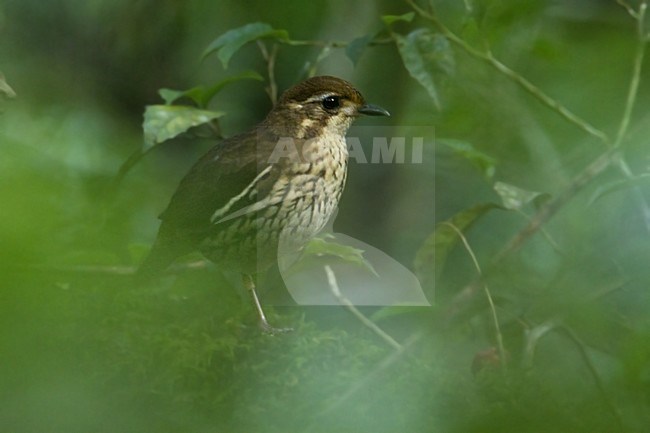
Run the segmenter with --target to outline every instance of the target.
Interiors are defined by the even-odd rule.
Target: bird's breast
[[[272,185],[262,193],[258,186],[263,180],[264,171],[259,174],[249,190],[244,191],[235,198],[242,200],[246,199],[254,203],[235,212],[230,211],[223,215],[219,214],[214,234],[202,244],[202,252],[213,261],[251,268],[270,261],[278,255],[289,254],[301,248],[323,229],[336,209],[346,181],[348,154],[345,138],[311,140],[302,146],[302,158],[279,162],[275,165],[267,166],[266,171],[276,171],[278,176],[272,176]]]
[[[337,206],[345,185],[347,172],[348,152],[345,137],[340,136],[311,140],[304,145],[302,151],[302,161],[293,164],[287,169],[283,179],[278,185],[276,194],[285,196],[280,211],[286,215],[285,235],[287,242],[299,244],[307,242],[323,228],[334,212]]]

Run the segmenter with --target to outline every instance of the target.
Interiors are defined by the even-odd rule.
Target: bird
[[[272,327],[268,322],[257,294],[254,277],[272,266],[281,255],[298,252],[323,229],[336,210],[346,183],[348,159],[346,134],[353,121],[360,115],[391,116],[388,111],[376,105],[367,103],[361,93],[349,82],[333,76],[314,76],[299,83],[285,91],[263,121],[248,131],[223,140],[207,151],[190,169],[180,182],[167,207],[159,216],[161,223],[151,250],[138,269],[137,274],[149,278],[159,275],[179,257],[197,251],[221,268],[238,271],[257,311],[259,326],[263,332],[273,334],[288,330]]]

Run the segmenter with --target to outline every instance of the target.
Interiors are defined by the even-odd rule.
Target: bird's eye
[[[340,105],[340,98],[337,96],[327,96],[322,100],[322,104],[325,109],[330,110],[338,108]]]

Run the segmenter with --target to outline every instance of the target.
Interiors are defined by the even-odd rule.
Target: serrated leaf
[[[434,77],[435,74],[440,73],[447,75],[451,75],[455,68],[455,63],[450,45],[445,37],[430,30],[425,28],[417,29],[410,33],[405,37],[398,34],[393,34],[399,51],[404,64],[410,75],[426,89],[433,101],[436,107],[440,109],[440,101]]]
[[[445,263],[450,252],[459,241],[458,233],[449,225],[451,225],[464,233],[481,217],[491,210],[500,208],[502,207],[494,203],[484,203],[462,211],[456,214],[445,222],[438,224],[435,230],[425,241],[418,251],[414,261],[414,268],[415,272],[423,283],[428,282],[433,282],[442,271]]]
[[[314,238],[304,247],[303,257],[310,255],[321,256],[328,255],[337,257],[349,263],[358,265],[368,270],[375,275],[378,276],[377,272],[369,262],[363,256],[364,251],[360,249],[347,245],[341,244],[337,242],[330,242],[323,238]]]
[[[402,21],[407,22],[411,22],[415,16],[415,12],[411,12],[401,15],[385,15],[381,17],[382,21],[388,26],[389,26],[395,22]]]
[[[144,147],[141,151],[145,152],[150,148],[158,144],[174,137],[186,131],[192,127],[203,124],[220,117],[226,113],[198,109],[191,107],[181,106],[153,105],[146,107],[143,124],[144,134]]]
[[[159,93],[167,105],[169,105],[181,98],[186,97],[190,99],[200,108],[206,108],[209,104],[214,96],[220,92],[226,85],[246,79],[251,79],[263,81],[263,77],[259,73],[249,70],[223,79],[209,87],[201,86],[194,87],[190,89],[182,91],[167,89],[160,89]]]
[[[346,55],[352,62],[355,66],[367,47],[370,42],[375,38],[376,34],[367,34],[369,35],[362,36],[351,41],[347,46],[345,50]]]
[[[543,194],[539,192],[525,190],[510,184],[498,181],[494,184],[493,188],[501,198],[504,208],[511,210],[518,210],[530,203]]]
[[[287,30],[278,30],[266,23],[256,22],[228,31],[217,38],[207,47],[202,56],[204,58],[215,51],[225,70],[231,58],[242,46],[249,42],[264,38],[274,38],[280,40],[288,40],[289,36]]]
[[[451,139],[441,139],[436,142],[451,149],[457,155],[467,160],[481,170],[484,175],[487,179],[491,179],[494,175],[496,167],[496,160],[490,156],[478,150],[468,142]]]

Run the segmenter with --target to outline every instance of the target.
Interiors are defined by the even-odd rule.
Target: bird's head
[[[306,80],[285,91],[280,98],[276,106],[266,119],[266,123],[281,134],[289,134],[294,137],[301,138],[311,138],[323,133],[330,134],[345,135],[353,120],[360,115],[373,115],[390,116],[389,112],[381,107],[366,103],[360,92],[347,81],[331,76],[316,76]]]

